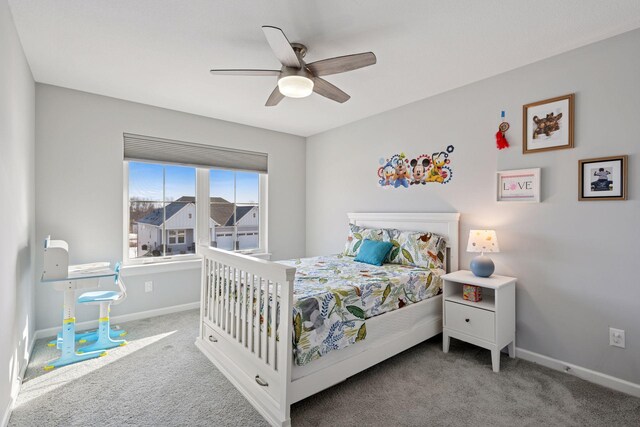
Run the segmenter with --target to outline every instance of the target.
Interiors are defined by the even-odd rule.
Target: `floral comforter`
[[[444,270],[423,268],[396,264],[385,264],[379,267],[354,261],[352,257],[335,255],[280,261],[281,264],[296,267],[293,316],[294,330],[294,352],[296,365],[304,365],[336,349],[341,349],[366,338],[366,319],[437,295],[440,291]]]

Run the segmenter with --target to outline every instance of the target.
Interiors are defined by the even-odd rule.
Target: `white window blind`
[[[146,161],[150,162],[176,164],[188,166],[225,169],[268,173],[268,157],[266,153],[253,152],[186,142],[133,134],[124,133],[124,160],[131,161]]]

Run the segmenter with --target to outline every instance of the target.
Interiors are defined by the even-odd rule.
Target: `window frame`
[[[168,229],[167,232],[167,245],[182,245],[186,244],[186,229]],[[182,242],[180,242],[180,237],[182,237]],[[172,237],[174,240],[173,244],[172,242]]]
[[[196,193],[195,197],[196,213],[196,227],[194,231],[194,242],[196,246],[196,254],[189,254],[167,255],[156,257],[129,258],[129,225],[130,221],[129,178],[129,160],[123,160],[123,225],[122,229],[123,241],[123,265],[128,266],[166,263],[171,262],[192,261],[200,258],[198,246],[202,244],[209,246],[210,242],[209,228],[210,184],[209,176],[211,168],[203,168],[195,167],[196,177]],[[269,258],[268,245],[267,215],[268,195],[267,191],[268,185],[268,174],[257,172],[259,176],[259,204],[260,208],[259,223],[259,248],[247,250],[234,250],[229,252],[248,254],[263,258]],[[142,162],[152,164],[162,164],[164,163]],[[184,238],[186,243],[186,233],[184,229]],[[206,199],[206,203],[200,202]],[[167,241],[167,246],[171,245]]]

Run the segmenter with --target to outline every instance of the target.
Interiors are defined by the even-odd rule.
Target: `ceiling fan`
[[[209,71],[215,75],[258,76],[278,76],[277,86],[266,101],[266,106],[276,106],[284,97],[301,98],[308,96],[313,92],[340,103],[343,103],[350,99],[350,95],[320,77],[350,71],[376,64],[376,56],[371,52],[362,53],[330,58],[306,64],[303,59],[307,51],[306,45],[298,43],[290,43],[283,31],[279,28],[271,26],[263,26],[262,28],[268,42],[282,66],[281,70],[258,69],[213,69]]]

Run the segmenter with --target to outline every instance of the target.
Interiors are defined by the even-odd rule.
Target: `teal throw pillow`
[[[361,245],[355,259],[355,261],[361,262],[373,265],[381,266],[394,245],[390,242],[365,239]]]

